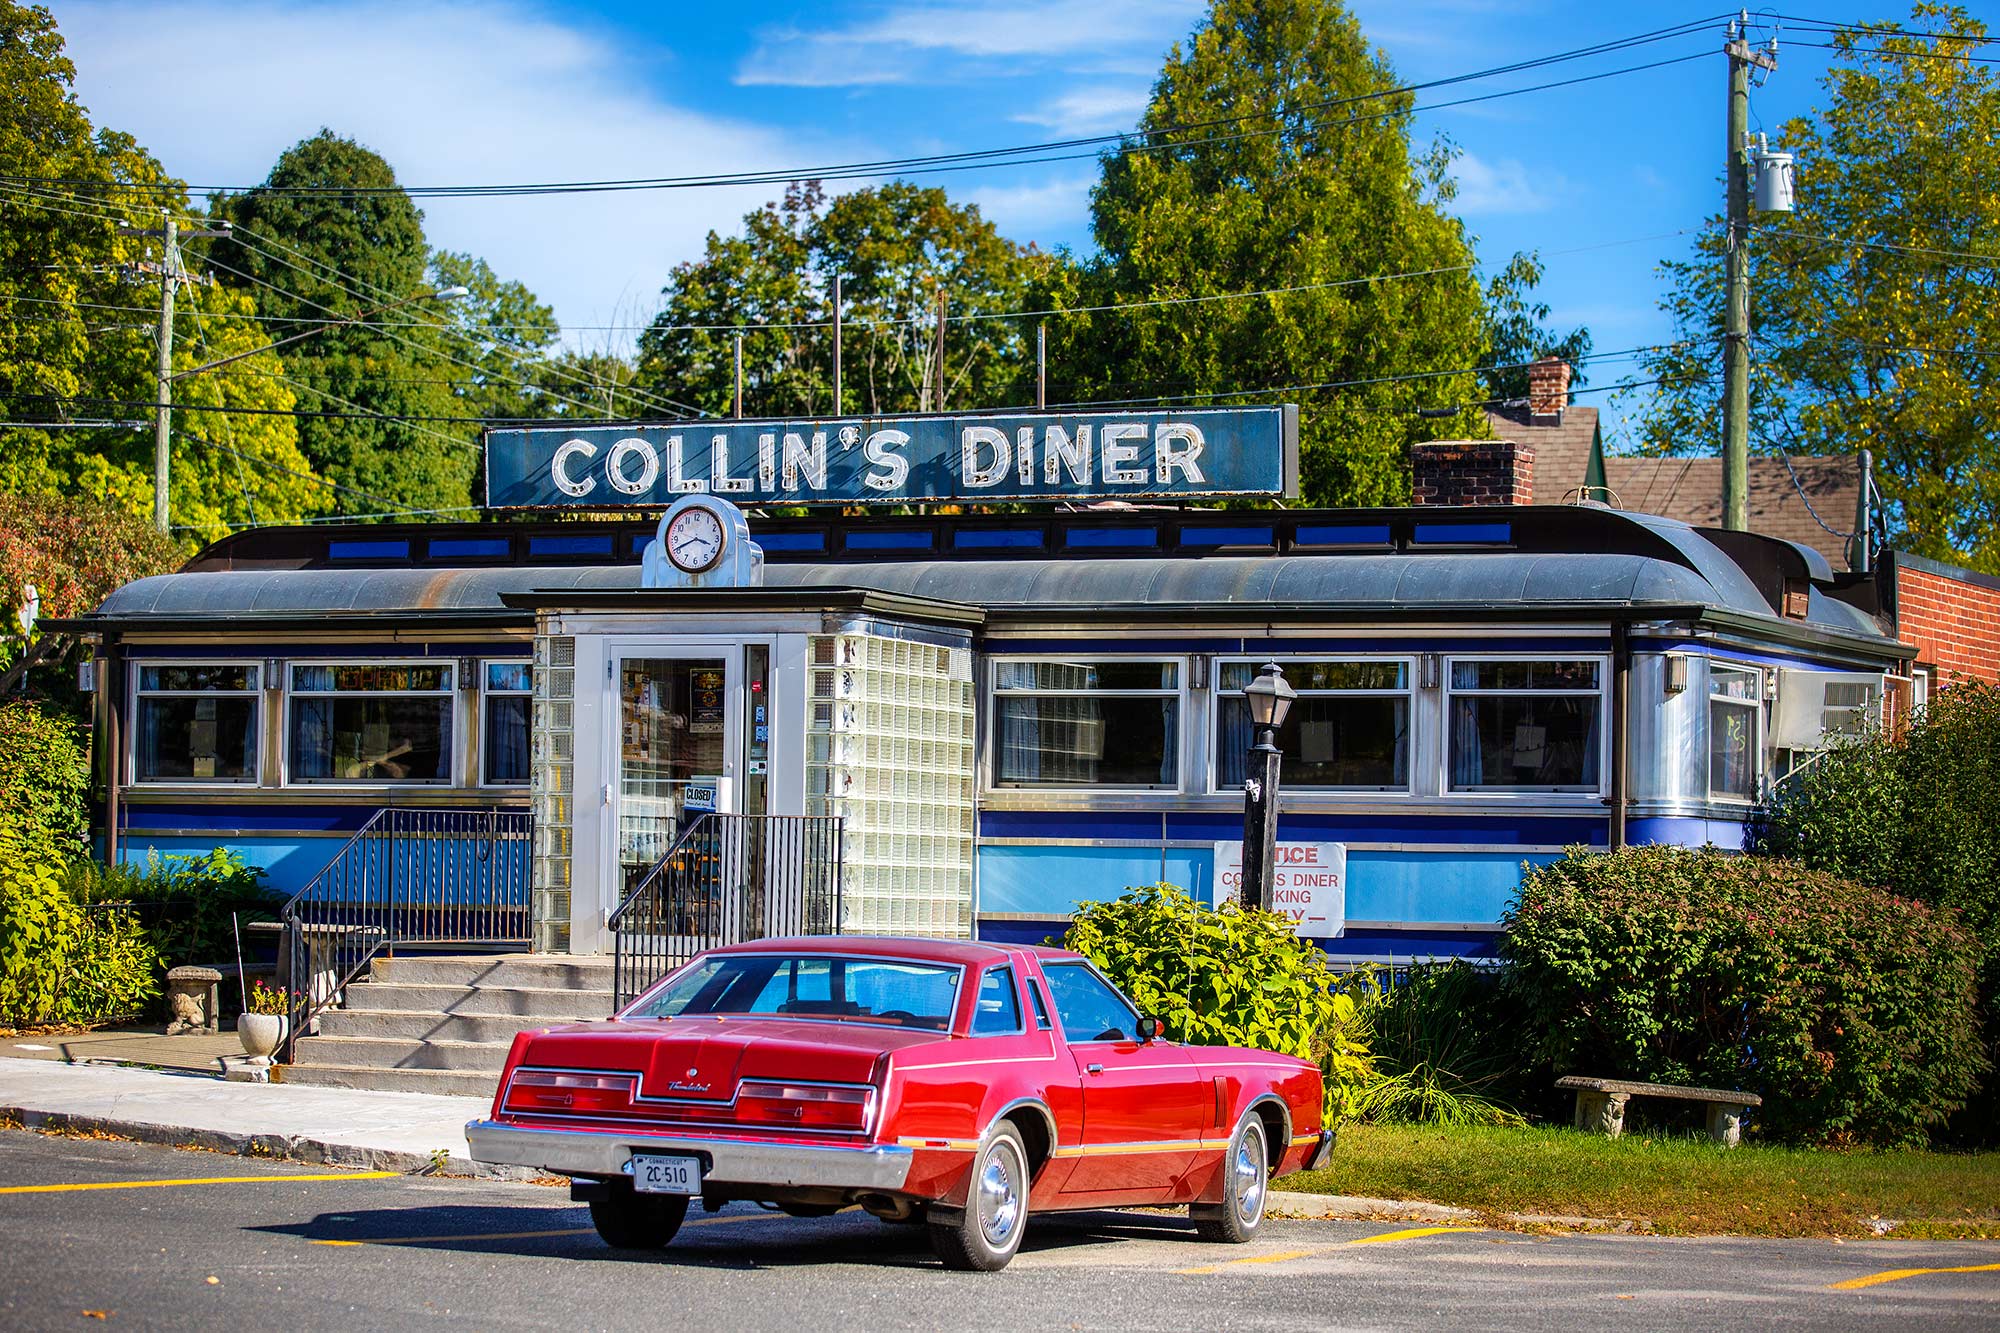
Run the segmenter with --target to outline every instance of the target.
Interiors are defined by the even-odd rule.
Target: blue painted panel
[[[878,550],[904,551],[911,550],[931,550],[934,545],[934,533],[929,530],[862,530],[849,531],[845,536],[844,548],[851,551]]]
[[[1182,527],[1180,535],[1181,545],[1195,547],[1226,546],[1268,546],[1274,542],[1273,529],[1270,525],[1257,526],[1209,527]]]
[[[329,541],[328,558],[336,560],[408,559],[411,544],[406,540],[382,540],[364,541]]]
[[[303,838],[265,837],[244,837],[219,840],[213,837],[168,836],[129,832],[120,843],[120,862],[129,865],[144,865],[151,851],[163,856],[205,856],[220,845],[237,853],[246,864],[266,870],[266,886],[289,895],[304,887],[346,843],[339,837]]]
[[[1341,959],[1407,960],[1411,958],[1442,957],[1488,958],[1494,956],[1495,935],[1477,932],[1369,931],[1353,932],[1325,943],[1324,952]],[[1059,945],[1068,923],[1064,919],[1052,918],[1039,920],[977,921],[976,938],[991,943],[1033,945],[1053,942]]]
[[[154,829],[226,829],[237,828],[280,831],[351,831],[358,828],[376,813],[376,807],[360,805],[334,805],[245,803],[232,804],[220,793],[217,798],[196,803],[156,803],[129,801],[121,807],[121,826],[130,833]]]
[[[1046,537],[1040,528],[1024,529],[967,529],[954,531],[953,544],[955,549],[1043,549]]]
[[[434,539],[429,542],[427,549],[430,559],[457,558],[505,558],[510,554],[511,544],[506,538],[472,538],[468,539]]]
[[[1307,524],[1297,527],[1294,538],[1295,544],[1305,546],[1389,545],[1391,538],[1389,525],[1319,525]]]
[[[1350,919],[1419,924],[1429,922],[1485,922],[1497,920],[1519,888],[1522,862],[1541,866],[1561,858],[1552,854],[1351,850],[1348,859],[1347,915]]]
[[[613,552],[613,537],[609,535],[595,536],[531,536],[529,540],[529,555],[599,555],[610,556]]]
[[[793,552],[823,552],[826,548],[826,533],[818,531],[759,533],[753,532],[753,539],[768,553]]]
[[[394,642],[321,644],[310,642],[275,641],[259,645],[236,645],[199,640],[191,642],[129,645],[126,652],[129,658],[206,658],[224,659],[268,657],[354,659],[368,660],[420,658],[455,659],[462,656],[488,656],[519,657],[527,649],[524,641],[519,639],[475,644],[451,643]]]
[[[1660,844],[1696,848],[1712,844],[1720,849],[1732,851],[1745,850],[1751,829],[1746,821],[1673,816],[1656,816],[1629,820],[1627,829],[1628,841],[1634,844]]]
[[[1158,546],[1157,528],[1147,527],[1079,528],[1064,531],[1064,545],[1070,548],[1148,548]]]
[[[1460,524],[1420,523],[1414,527],[1413,540],[1415,544],[1497,544],[1511,542],[1511,525],[1507,523],[1464,523]]]
[[[1281,655],[1328,653],[1441,651],[1448,652],[1604,652],[1609,650],[1608,631],[1602,636],[1549,639],[1510,638],[1497,634],[1481,637],[1470,647],[1466,639],[1431,636],[1324,638],[1270,638],[1221,635],[1199,638],[1119,638],[1118,651],[1130,653],[1271,653]],[[1023,654],[1074,654],[1080,650],[1076,639],[1010,639],[994,645],[993,651]]]
[[[1606,816],[1473,815],[1441,812],[1401,815],[1284,814],[1279,834],[1286,839],[1385,842],[1473,843],[1563,846],[1577,843],[1603,845],[1608,841]],[[1168,812],[1163,833],[1160,812],[1069,811],[1059,812],[989,811],[981,812],[978,828],[982,836],[1059,839],[1231,840],[1240,836],[1243,816],[1235,812]]]
[[[1162,857],[1158,849],[1055,846],[1009,846],[979,848],[979,908],[982,913],[1031,913],[1061,916],[1072,912],[1079,901],[1100,901],[1114,898],[1129,887],[1154,884],[1162,878]],[[1167,849],[1164,866],[1166,880],[1206,899],[1212,880],[1212,853],[1205,849]]]

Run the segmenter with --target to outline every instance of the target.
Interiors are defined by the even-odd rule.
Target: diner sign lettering
[[[1160,412],[979,414],[792,421],[705,420],[624,425],[497,428],[486,431],[487,504],[497,508],[666,506],[685,494],[712,493],[746,505],[1167,497],[1298,494],[1297,408],[1287,405]]]

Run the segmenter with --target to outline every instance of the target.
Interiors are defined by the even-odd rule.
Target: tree
[[[362,145],[325,130],[285,151],[262,185],[241,195],[217,197],[214,211],[234,224],[238,235],[216,244],[210,254],[219,277],[253,295],[273,337],[318,330],[287,351],[288,377],[302,409],[330,414],[300,421],[300,446],[315,469],[344,488],[338,505],[343,513],[458,510],[469,504],[478,448],[474,429],[449,419],[470,415],[455,394],[452,331],[425,297],[430,256],[419,211],[398,185],[389,163]],[[380,312],[351,326],[327,327],[327,319],[353,319]]]
[[[1092,201],[1098,256],[1080,266],[1051,267],[1040,301],[1078,311],[1049,321],[1051,399],[1241,402],[1246,389],[1301,403],[1302,492],[1314,504],[1384,504],[1408,498],[1407,445],[1426,438],[1485,434],[1474,367],[1484,350],[1484,308],[1464,227],[1443,209],[1453,195],[1447,143],[1413,156],[1409,141],[1412,100],[1338,0],[1217,0],[1206,23],[1170,53],[1135,136],[1106,158]],[[1083,309],[1148,301],[1181,302],[1090,313]],[[1416,415],[1424,407],[1446,412],[1435,420]]]
[[[1976,312],[1990,308],[2000,287],[2000,194],[2000,72],[1979,61],[1987,29],[1959,7],[1920,3],[1907,24],[1849,28],[1834,39],[1840,58],[1823,79],[1827,106],[1781,127],[1777,145],[1798,154],[1796,213],[1759,220],[1752,230],[1752,447],[1762,451],[1846,455],[1872,450],[1891,540],[1902,549],[1992,572],[2000,569],[2000,384],[1992,342]],[[1681,342],[1649,357],[1648,374],[1664,380],[1641,421],[1644,448],[1657,453],[1714,453],[1720,448],[1722,238],[1714,219],[1694,258],[1662,265],[1669,287],[1661,302]],[[1850,515],[1821,516],[1845,527]]]
[[[1572,365],[1572,392],[1588,381],[1584,367],[1592,346],[1591,333],[1582,325],[1558,335],[1546,325],[1552,308],[1532,295],[1544,272],[1537,253],[1517,253],[1486,285],[1486,352],[1479,362],[1486,393],[1495,400],[1523,400],[1529,392],[1527,364],[1552,355]]]
[[[1016,312],[1027,288],[1032,252],[1001,237],[974,205],[953,205],[944,191],[900,182],[856,191],[829,202],[816,181],[789,186],[783,199],[748,214],[740,236],[710,234],[703,258],[678,266],[664,291],[665,307],[641,339],[637,388],[685,401],[713,415],[732,410],[735,331],[744,330],[745,412],[755,416],[832,412],[831,285],[835,273],[843,279],[843,403],[837,411],[883,412],[994,405],[1019,383],[1025,338],[1017,320],[964,318]],[[938,318],[947,317],[940,351]]]

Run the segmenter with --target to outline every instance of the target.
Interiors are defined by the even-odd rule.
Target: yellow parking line
[[[1311,1250],[1298,1250],[1224,1261],[1216,1264],[1173,1270],[1180,1275],[1200,1275],[1214,1273],[1223,1269],[1239,1266],[1282,1262],[1309,1256],[1316,1252]]]
[[[322,1174],[273,1175],[149,1180],[114,1182],[92,1182],[0,1187],[0,1194],[18,1194],[225,1184],[315,1182],[394,1178],[401,1173],[382,1171],[358,1171]]]
[[[1946,1267],[1894,1269],[1830,1284],[1833,1290],[1856,1290],[1918,1276],[1937,1274],[1970,1273],[2000,1271],[2000,1263],[1992,1264]]]
[[[1399,1230],[1351,1240],[1347,1244],[1356,1245],[1392,1242],[1445,1234],[1469,1234],[1479,1232],[1482,1228],[1457,1226],[1434,1226]]]
[[[595,1227],[585,1227],[494,1233],[473,1233],[412,1237],[390,1237],[347,1239],[315,1239],[309,1243],[325,1246],[346,1247],[376,1245],[411,1245],[474,1241],[489,1241],[591,1235],[595,1234]],[[770,1219],[778,1215],[760,1212],[698,1219],[685,1222],[682,1229],[758,1220]]]

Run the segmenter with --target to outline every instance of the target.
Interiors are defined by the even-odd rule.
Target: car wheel
[[[614,1249],[657,1250],[668,1244],[679,1231],[691,1201],[685,1196],[637,1193],[627,1181],[611,1181],[610,1197],[589,1204],[593,1223],[601,1238]]]
[[[1027,1220],[1030,1182],[1025,1149],[1018,1131],[1004,1122],[986,1141],[975,1158],[968,1198],[959,1221],[928,1223],[933,1248],[946,1267],[964,1271],[995,1271],[1004,1268],[1018,1250]]]
[[[1266,1134],[1262,1120],[1253,1111],[1243,1118],[1232,1136],[1223,1160],[1224,1200],[1219,1206],[1206,1207],[1196,1219],[1196,1231],[1205,1240],[1226,1243],[1243,1243],[1253,1238],[1260,1225],[1266,1204],[1269,1169]]]

